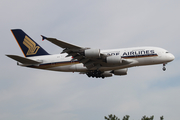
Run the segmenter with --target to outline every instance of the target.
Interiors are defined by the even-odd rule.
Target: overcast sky
[[[150,116],[154,115],[157,120],[163,115],[166,120],[179,120],[180,96],[180,74],[179,70],[180,66],[180,0],[136,0],[132,1],[124,0],[63,0],[53,0],[49,1],[41,0],[0,0],[0,35],[1,39],[0,50],[1,65],[0,70],[0,119],[5,120],[83,120],[103,120],[105,115],[114,114],[122,119],[123,115],[130,115],[130,120],[139,120],[144,115]],[[161,47],[172,53],[176,57],[174,61],[170,63],[166,66],[167,70],[164,72],[161,65],[130,68],[127,76],[116,76],[104,79],[97,79],[89,78],[85,75],[80,75],[77,73],[70,73],[56,72],[26,68],[17,66],[15,61],[5,56],[5,54],[13,54],[23,56],[23,55],[10,30],[16,28],[22,29],[47,51],[52,54],[60,53],[62,49],[47,41],[42,41],[40,36],[41,34],[50,37],[54,37],[79,46],[86,47],[105,49],[144,46],[154,46]]]

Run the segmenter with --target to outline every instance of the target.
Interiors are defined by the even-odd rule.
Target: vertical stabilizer
[[[23,31],[20,29],[12,29],[11,31],[15,38],[23,53],[25,57],[35,56],[48,55],[49,55],[45,50],[32,39]]]

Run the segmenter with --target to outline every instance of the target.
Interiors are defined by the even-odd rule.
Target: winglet
[[[41,34],[42,40],[43,42],[44,40],[44,39],[48,38],[46,37],[42,35]]]

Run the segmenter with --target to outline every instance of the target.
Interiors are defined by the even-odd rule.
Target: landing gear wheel
[[[93,77],[94,79],[94,77],[97,78],[104,78],[102,79],[106,78],[103,76],[101,71],[95,70],[94,71],[90,71],[85,74],[89,77]]]
[[[166,67],[163,67],[163,71],[166,71]]]
[[[163,65],[163,69],[162,67],[163,71],[167,71],[166,70],[165,64],[166,66],[165,62]]]

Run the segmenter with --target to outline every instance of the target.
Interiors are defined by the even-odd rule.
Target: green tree
[[[143,116],[141,120],[153,120],[154,118],[154,116],[152,116],[149,118],[145,116]]]
[[[121,120],[116,116],[111,114],[110,115],[109,114],[107,118],[105,115],[105,119],[108,120]]]
[[[107,120],[121,120],[116,116],[111,114],[110,115],[109,114],[107,118],[106,115],[104,118]],[[145,116],[144,116],[140,119],[143,120],[153,120],[154,118],[154,116],[149,117]],[[129,120],[129,117],[131,116],[127,115],[125,116],[124,116],[122,120]],[[162,116],[161,115],[160,120],[164,120],[164,117]]]
[[[129,117],[131,116],[127,115],[123,117],[123,120],[129,120]]]

